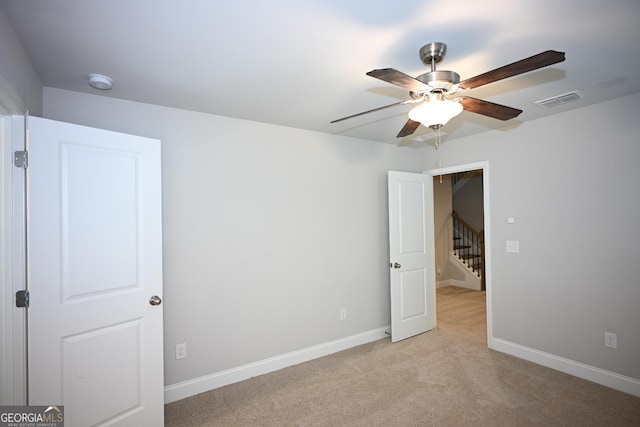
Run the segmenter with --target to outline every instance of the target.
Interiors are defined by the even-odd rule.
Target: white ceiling
[[[83,92],[395,144],[419,146],[432,142],[431,131],[421,126],[415,134],[400,141],[395,136],[406,121],[410,106],[400,106],[330,125],[331,120],[410,98],[407,91],[365,75],[369,70],[392,67],[415,77],[429,70],[417,56],[421,46],[438,40],[447,44],[448,53],[437,69],[457,71],[462,80],[550,49],[566,52],[567,61],[468,91],[467,95],[525,110],[518,118],[503,122],[465,111],[442,128],[449,140],[493,129],[508,129],[523,122],[615,98],[640,91],[640,0],[436,0],[432,1],[328,0],[239,0],[226,2],[211,0],[0,0],[14,29],[45,86]],[[543,109],[532,102],[575,90],[582,92],[586,98],[554,108]],[[114,88],[108,92],[90,88],[87,84],[87,73],[102,73],[114,78]],[[584,123],[598,133],[598,123]]]

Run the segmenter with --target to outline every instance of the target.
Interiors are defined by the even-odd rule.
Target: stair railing
[[[467,223],[454,211],[452,213],[453,224],[454,250],[455,255],[475,273],[480,277],[482,290],[486,290],[485,266],[484,231],[477,231],[472,226]]]

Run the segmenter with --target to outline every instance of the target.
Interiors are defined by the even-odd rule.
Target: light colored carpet
[[[488,350],[486,346],[486,325],[477,323],[484,315],[484,293],[470,293],[465,290],[443,288],[438,290],[438,327],[433,331],[393,344],[387,339],[381,340],[165,405],[166,426],[493,426],[640,426],[640,398],[623,393],[509,356]]]

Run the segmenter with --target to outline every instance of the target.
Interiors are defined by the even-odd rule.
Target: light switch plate
[[[519,253],[519,241],[506,241],[506,252],[509,253]]]

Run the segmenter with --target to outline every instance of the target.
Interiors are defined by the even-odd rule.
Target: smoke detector
[[[94,88],[101,90],[110,90],[113,86],[113,80],[109,77],[104,75],[98,74],[88,74],[89,85]]]

